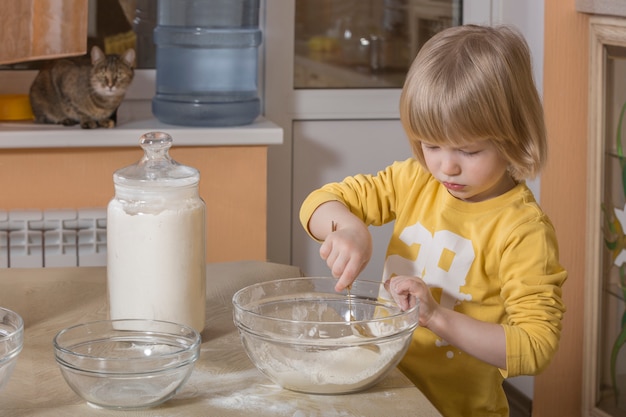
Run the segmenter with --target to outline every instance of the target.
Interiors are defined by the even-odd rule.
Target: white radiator
[[[0,210],[0,268],[21,268],[83,266],[106,266],[106,208],[86,208],[82,209],[28,210],[12,210],[6,211]]]

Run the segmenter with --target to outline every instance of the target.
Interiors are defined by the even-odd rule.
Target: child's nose
[[[447,157],[442,160],[441,169],[444,174],[449,176],[458,175],[460,172],[460,166],[453,157]]]

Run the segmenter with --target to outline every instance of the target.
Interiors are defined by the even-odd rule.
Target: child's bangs
[[[440,91],[437,95],[433,90],[432,94],[425,95],[414,108],[411,120],[411,128],[416,139],[437,145],[456,146],[463,146],[470,140],[493,137],[493,132],[484,122],[484,116],[478,117],[471,105],[461,97],[447,96]]]

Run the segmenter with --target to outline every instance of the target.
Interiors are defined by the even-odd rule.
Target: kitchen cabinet
[[[587,258],[585,274],[585,328],[583,392],[583,406],[587,416],[626,416],[626,216],[626,156],[623,151],[626,138],[626,129],[622,128],[626,115],[626,18],[594,17],[590,18],[590,91],[588,151],[588,168],[587,227],[586,238]]]
[[[87,52],[87,0],[21,0],[17,2],[10,0],[0,0],[0,7],[2,13],[0,17],[0,64],[5,64],[26,61],[81,55]]]
[[[174,146],[171,151],[171,156],[181,163],[198,168],[201,176],[199,187],[201,197],[205,200],[207,208],[207,249],[206,258],[208,262],[218,262],[250,259],[266,260],[266,162],[267,146],[176,146],[176,136]],[[142,153],[138,146],[115,147],[101,148],[57,148],[1,149],[0,155],[0,210],[37,209],[58,209],[105,208],[114,194],[112,174],[115,170],[134,163],[141,157]],[[138,143],[138,136],[129,139],[134,143]]]

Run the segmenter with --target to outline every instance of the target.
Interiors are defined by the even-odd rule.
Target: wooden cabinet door
[[[0,0],[0,40],[0,64],[5,64],[78,55],[86,54],[87,42],[88,9],[86,0]]]

